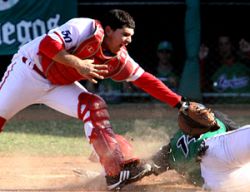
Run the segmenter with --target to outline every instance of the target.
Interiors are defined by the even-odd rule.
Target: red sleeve
[[[175,107],[181,100],[181,96],[175,93],[171,90],[161,81],[151,74],[147,72],[144,72],[138,79],[132,82],[134,85],[142,89],[149,94],[159,100],[173,107]]]
[[[64,49],[64,45],[57,41],[53,39],[49,36],[48,35],[40,42],[39,49],[39,53],[41,53],[49,57],[50,58],[52,58],[59,52],[63,49]]]

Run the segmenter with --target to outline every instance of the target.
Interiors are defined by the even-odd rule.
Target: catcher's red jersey
[[[85,18],[76,18],[69,21],[63,25],[53,30],[39,42],[39,53],[41,56],[40,62],[44,73],[47,78],[52,84],[63,85],[71,84],[75,81],[83,80],[87,78],[81,75],[73,68],[53,61],[52,58],[59,52],[64,49],[80,58],[85,59],[87,58],[94,59],[94,62],[99,64],[106,63],[108,66],[108,74],[102,75],[106,78],[110,78],[116,81],[130,81],[137,86],[156,98],[172,106],[174,106],[180,101],[181,97],[170,90],[159,80],[150,74],[145,72],[129,55],[125,47],[122,47],[116,56],[108,56],[104,55],[101,46],[104,36],[104,31],[100,23],[96,20]]]
[[[95,21],[95,30],[93,34],[88,38],[81,42],[75,49],[71,50],[72,54],[73,54],[82,59],[94,59],[94,63],[100,64],[104,63],[108,65],[108,73],[103,76],[106,78],[112,78],[113,80],[120,81],[128,79],[139,66],[129,57],[126,48],[123,46],[116,56],[108,56],[104,55],[102,51],[101,44],[103,40],[104,35],[104,31],[101,25],[98,21]],[[43,54],[44,51],[40,51],[41,58],[41,64],[46,78],[50,80],[53,84],[57,84],[61,85],[70,84],[76,81],[87,79],[87,78],[81,75],[73,68],[56,62],[51,59],[47,54]],[[45,49],[47,43],[52,43],[48,41],[55,41],[49,37],[45,37],[40,44],[40,50]],[[63,41],[59,33],[56,30],[54,33]]]

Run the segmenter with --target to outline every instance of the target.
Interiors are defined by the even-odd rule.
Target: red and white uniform
[[[72,68],[55,62],[51,59],[60,51],[64,49],[73,54],[81,58],[93,58],[96,63],[107,63],[109,73],[104,77],[111,78],[116,81],[130,81],[156,98],[174,107],[182,98],[170,90],[160,81],[152,75],[144,71],[129,55],[125,48],[121,48],[120,52],[114,57],[104,55],[101,48],[101,44],[104,36],[103,30],[101,26],[97,21],[87,18],[75,18],[52,30],[46,35],[41,36],[33,40],[20,48],[17,54],[15,54],[0,84],[0,131],[4,122],[12,117],[18,112],[31,104],[42,103],[58,111],[73,117],[81,119],[85,122],[84,126],[87,138],[91,140],[93,138],[93,129],[98,126],[98,123],[93,123],[93,117],[91,120],[91,110],[95,111],[94,106],[87,107],[87,100],[93,97],[83,93],[89,92],[80,84],[77,81],[85,78],[81,76]],[[102,118],[98,117],[98,121],[105,122]],[[103,108],[97,110],[106,109]]]
[[[8,120],[19,111],[29,105],[37,103],[42,103],[57,110],[73,117],[77,117],[77,112],[76,108],[77,104],[77,97],[75,96],[75,101],[73,95],[77,95],[86,89],[76,82],[74,82],[66,86],[58,86],[52,83],[33,70],[33,66],[36,65],[39,70],[44,71],[40,61],[42,57],[39,55],[40,49],[39,51],[40,44],[46,35],[43,35],[21,47],[17,54],[15,54],[0,84],[0,115]],[[77,18],[69,21],[63,25],[49,32],[47,35],[57,42],[59,46],[58,50],[60,50],[60,45],[68,51],[72,50],[77,47],[94,33],[95,29],[95,20],[87,18]],[[138,86],[142,88],[150,94],[162,101],[174,107],[180,100],[180,97],[169,90],[157,80],[142,69],[126,52],[127,56],[126,60],[129,64],[127,67],[130,72],[131,73],[121,80],[132,81]],[[71,41],[63,36],[62,32],[70,34]],[[28,60],[24,63],[22,59],[24,56]],[[47,47],[48,51],[52,50],[52,47]],[[53,52],[51,56],[57,53]]]

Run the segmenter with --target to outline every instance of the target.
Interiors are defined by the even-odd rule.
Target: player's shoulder
[[[69,21],[65,23],[65,28],[70,30],[73,31],[74,31],[78,34],[92,34],[95,28],[95,20],[90,18],[82,18],[78,17],[80,18],[73,18],[69,20]]]
[[[82,17],[77,17],[79,18],[73,18],[66,22],[66,24],[72,25],[76,26],[89,25],[93,24],[95,21],[94,19]]]

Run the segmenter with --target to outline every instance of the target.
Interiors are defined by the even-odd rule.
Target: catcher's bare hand
[[[108,69],[107,71],[108,66],[105,64],[95,64],[93,59],[84,59],[86,60],[82,60],[80,64],[79,62],[79,66],[77,66],[76,70],[83,76],[87,78],[87,79],[93,83],[97,83],[96,78],[99,79],[104,79],[104,77],[103,75],[108,73]]]
[[[70,53],[65,50],[62,50],[56,54],[52,59],[55,61],[70,67],[72,67],[80,74],[85,77],[90,81],[94,83],[97,83],[96,78],[98,79],[102,79],[104,78],[103,74],[104,75],[108,73],[108,66],[105,64],[95,64],[93,59],[82,59]]]

